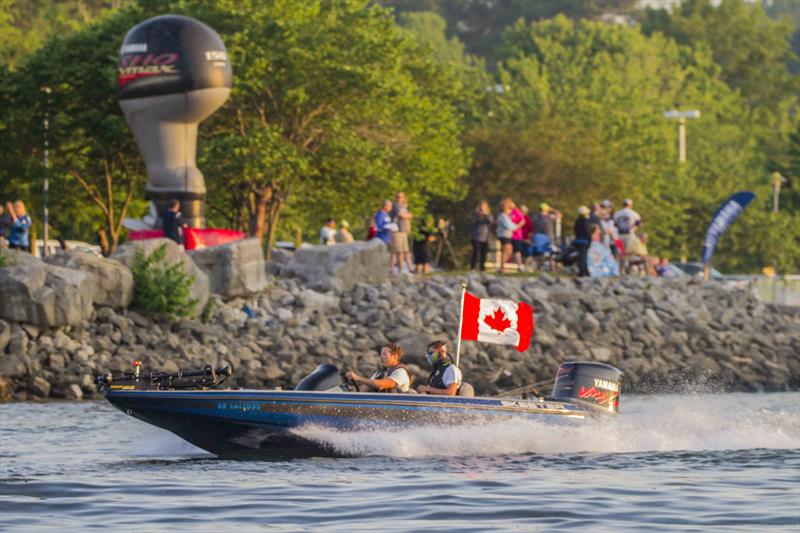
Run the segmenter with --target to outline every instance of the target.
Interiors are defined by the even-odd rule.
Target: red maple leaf
[[[492,315],[488,315],[484,318],[484,322],[490,327],[495,330],[502,333],[504,331],[512,324],[511,321],[506,318],[505,314],[499,306]]]

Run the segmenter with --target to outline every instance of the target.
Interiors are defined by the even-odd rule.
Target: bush
[[[195,276],[187,274],[180,262],[169,264],[166,260],[166,245],[163,245],[148,255],[140,248],[136,249],[132,270],[134,281],[134,293],[133,306],[151,316],[162,316],[172,320],[181,317],[190,315],[198,300],[191,297],[191,288],[195,280]]]

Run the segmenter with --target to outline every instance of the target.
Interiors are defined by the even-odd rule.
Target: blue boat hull
[[[322,444],[303,438],[295,429],[314,426],[346,431],[394,428],[401,431],[405,428],[427,426],[473,425],[488,421],[515,419],[539,420],[555,423],[574,422],[589,416],[588,411],[572,403],[544,400],[513,400],[493,398],[473,398],[399,394],[298,391],[213,390],[142,390],[111,387],[105,396],[113,405],[130,415],[151,424],[168,430],[200,448],[220,456],[251,455],[285,457],[339,455]]]

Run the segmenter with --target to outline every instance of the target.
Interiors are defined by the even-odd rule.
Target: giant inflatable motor
[[[169,200],[175,198],[181,201],[182,212],[189,226],[204,227],[204,203],[206,190],[203,176],[195,162],[198,123],[216,111],[226,100],[230,94],[232,72],[226,49],[219,36],[212,28],[190,17],[166,15],[148,19],[128,31],[121,48],[118,65],[117,94],[121,108],[134,134],[147,168],[148,178],[145,197],[154,202],[160,216]]]

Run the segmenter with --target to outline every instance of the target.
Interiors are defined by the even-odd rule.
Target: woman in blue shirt
[[[32,222],[30,218],[26,213],[25,204],[18,199],[14,204],[12,209],[9,202],[9,209],[12,222],[9,238],[9,247],[21,250],[28,250],[30,245],[29,237],[29,233]]]

